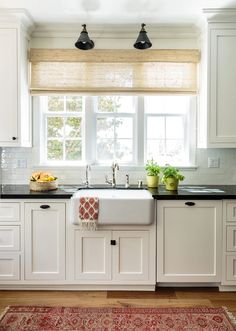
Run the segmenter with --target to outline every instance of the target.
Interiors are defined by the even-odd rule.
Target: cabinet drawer
[[[15,250],[16,251],[20,249],[20,227],[18,226],[0,226],[0,251],[11,251]]]
[[[9,202],[11,203],[0,203],[0,223],[1,221],[6,222],[19,222],[20,220],[20,203],[13,203]]]
[[[234,226],[228,225],[226,228],[226,242],[227,252],[236,252],[236,225]]]
[[[232,281],[236,283],[236,255],[231,255],[226,257],[226,281]]]
[[[226,214],[225,213],[226,221],[229,222],[235,222],[236,224],[236,202],[225,202]]]
[[[20,278],[20,258],[19,254],[15,253],[0,253],[0,281],[3,280],[19,280]]]

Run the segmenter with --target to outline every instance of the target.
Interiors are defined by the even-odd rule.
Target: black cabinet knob
[[[190,206],[194,206],[196,204],[193,202],[185,202],[185,205]]]
[[[43,209],[47,209],[51,207],[48,205],[41,205],[40,208]]]
[[[12,140],[16,140],[17,138],[16,137],[12,137]]]
[[[116,245],[116,240],[111,240],[110,243],[112,245]]]

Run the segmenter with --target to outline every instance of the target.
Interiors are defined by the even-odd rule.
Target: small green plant
[[[158,176],[161,170],[160,166],[152,159],[153,160],[148,160],[146,164],[145,169],[147,171],[147,175],[150,176]]]
[[[169,178],[174,178],[178,180],[179,181],[181,181],[185,179],[185,177],[181,174],[177,168],[170,166],[168,166],[162,169],[163,176],[162,179],[163,184],[164,183],[166,183],[166,179]]]

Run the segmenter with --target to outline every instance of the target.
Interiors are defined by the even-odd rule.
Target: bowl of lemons
[[[43,191],[56,190],[58,187],[58,182],[57,177],[48,172],[35,172],[31,175],[30,182],[30,190],[35,191]]]

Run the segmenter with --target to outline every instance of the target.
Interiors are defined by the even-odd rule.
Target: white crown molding
[[[204,10],[203,8],[203,13],[207,19],[208,22],[220,22],[224,23],[231,22],[236,22],[236,8],[205,8]]]
[[[150,38],[155,39],[163,38],[167,39],[174,38],[184,39],[188,38],[190,39],[199,37],[199,30],[197,26],[192,24],[184,25],[177,24],[173,25],[156,25],[151,24],[146,26],[146,30]],[[138,25],[91,25],[87,26],[87,28],[90,38],[103,39],[128,39],[132,38],[133,39],[137,37],[141,27]],[[75,38],[78,37],[82,29],[81,25],[70,25],[62,24],[58,25],[52,24],[48,24],[46,25],[37,25],[34,30],[32,34],[32,38],[63,37],[71,37]]]
[[[29,31],[32,31],[35,27],[33,19],[27,10],[22,8],[16,8],[12,9],[6,8],[0,8],[0,22],[8,23],[16,23],[20,24],[26,29]]]

